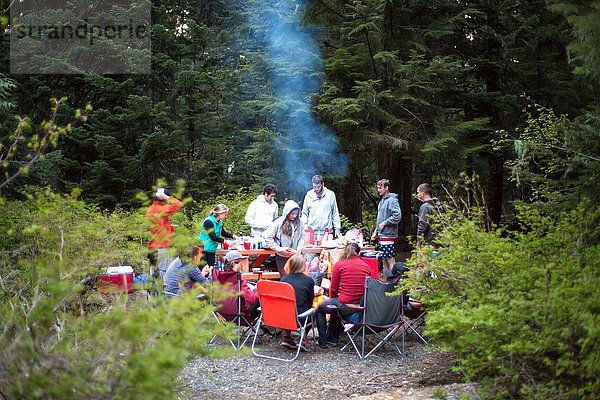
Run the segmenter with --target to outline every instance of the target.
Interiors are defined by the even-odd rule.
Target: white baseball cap
[[[231,262],[242,259],[247,258],[247,256],[243,256],[239,251],[235,250],[230,250],[225,256],[225,260],[229,262]]]

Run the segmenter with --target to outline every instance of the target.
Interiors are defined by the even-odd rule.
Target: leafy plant
[[[200,288],[174,300],[153,297],[148,300],[144,291],[137,291],[130,295],[103,295],[92,289],[93,279],[107,266],[128,263],[139,272],[147,251],[144,239],[146,228],[142,213],[117,211],[107,215],[77,199],[78,190],[69,195],[59,195],[46,191],[22,201],[7,202],[0,198],[0,212],[8,217],[0,220],[0,229],[5,233],[0,240],[0,357],[0,397],[8,399],[128,399],[137,398],[160,399],[175,397],[180,388],[176,378],[187,361],[195,355],[223,356],[229,354],[229,349],[206,347],[213,335],[231,337],[234,333],[229,326],[216,324],[211,315],[212,306],[194,298]]]
[[[33,128],[30,117],[19,117],[17,127],[14,133],[7,138],[6,143],[0,142],[0,168],[3,172],[4,177],[0,184],[0,190],[9,184],[22,174],[26,174],[29,170],[42,156],[49,147],[53,148],[57,146],[59,138],[71,132],[72,128],[72,122],[62,127],[57,121],[60,106],[66,102],[67,97],[59,99],[51,99],[51,109],[52,113],[50,119],[41,123],[39,128]],[[74,115],[74,122],[86,121],[88,112],[93,108],[88,104],[84,110],[76,109]],[[0,96],[0,112],[3,106],[2,96]],[[2,93],[2,87],[0,83],[0,93]]]
[[[476,221],[461,216],[440,234],[446,249],[435,258],[427,250],[416,253],[409,263],[414,271],[406,287],[425,286],[426,290],[422,299],[428,309],[427,332],[441,348],[462,354],[459,366],[467,374],[496,389],[499,397],[517,395],[527,398],[544,399],[556,396],[572,399],[594,399],[600,395],[600,386],[595,378],[599,372],[600,332],[597,328],[600,297],[597,289],[600,251],[598,228],[600,209],[585,201],[576,210],[555,215],[545,215],[532,207],[518,206],[519,230],[510,232],[497,229],[489,231],[481,230]]]
[[[559,116],[552,110],[538,104],[532,103],[523,111],[527,119],[524,127],[511,132],[501,132],[501,138],[497,143],[498,147],[511,147],[514,151],[515,158],[506,162],[511,172],[511,178],[523,193],[525,200],[535,202],[549,210],[558,208],[562,210],[571,208],[583,195],[594,202],[599,201],[595,183],[599,179],[600,162],[598,141],[599,137],[600,115],[598,108],[591,109],[580,117],[572,121],[563,115]]]

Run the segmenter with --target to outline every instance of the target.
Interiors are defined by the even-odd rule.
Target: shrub
[[[531,208],[519,207],[518,212],[521,230],[517,232],[506,232],[501,230],[483,231],[473,219],[459,218],[441,234],[441,238],[446,247],[441,256],[431,258],[430,248],[415,254],[409,262],[415,272],[406,286],[426,285],[424,300],[428,310],[427,332],[441,348],[461,354],[460,368],[470,376],[494,387],[498,396],[513,395],[537,399],[557,398],[574,399],[594,399],[600,397],[600,384],[595,377],[600,371],[600,339],[599,321],[600,294],[598,290],[600,250],[598,231],[600,209],[583,202],[577,210],[555,216],[545,215]]]
[[[0,386],[0,397],[8,399],[108,399],[156,399],[173,398],[180,389],[177,377],[188,360],[198,354],[217,356],[228,354],[229,348],[208,350],[206,344],[213,335],[232,336],[232,330],[213,321],[210,307],[196,300],[193,293],[167,302],[159,297],[147,301],[142,291],[134,293],[144,301],[132,301],[132,296],[100,295],[82,283],[82,278],[97,275],[108,265],[127,263],[139,268],[147,252],[145,240],[146,225],[141,212],[104,214],[77,199],[77,192],[63,196],[47,191],[26,201],[8,203],[0,198],[0,214],[7,216],[0,221],[0,228],[4,234],[0,239]]]

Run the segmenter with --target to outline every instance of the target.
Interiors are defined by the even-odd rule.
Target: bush
[[[147,251],[145,247],[147,228],[142,212],[126,212],[118,210],[110,214],[103,214],[96,208],[76,199],[81,191],[76,190],[66,195],[59,195],[47,190],[40,194],[28,195],[29,201],[0,202],[0,214],[10,216],[0,220],[0,228],[5,234],[0,239],[0,250],[8,257],[3,257],[0,266],[14,265],[19,259],[36,260],[46,257],[53,259],[79,263],[77,269],[72,272],[80,278],[91,272],[97,273],[111,265],[133,265],[139,267]]]
[[[428,312],[426,333],[442,348],[461,354],[460,367],[467,375],[493,387],[499,397],[507,395],[538,399],[556,398],[575,399],[595,399],[600,397],[600,385],[596,378],[600,370],[600,312],[599,272],[600,248],[598,237],[600,210],[585,202],[574,211],[556,216],[548,216],[526,206],[518,209],[521,232],[483,231],[473,219],[459,218],[443,232],[441,238],[446,247],[441,256],[432,258],[428,249],[415,254],[409,262],[415,272],[406,287],[425,285],[427,289],[424,298]]]
[[[132,296],[101,295],[82,283],[82,277],[97,276],[107,265],[128,264],[140,268],[147,252],[145,236],[146,226],[142,212],[104,214],[76,199],[77,192],[62,197],[48,191],[27,201],[9,203],[0,198],[0,213],[7,218],[0,219],[0,227],[4,234],[0,239],[0,396],[7,399],[136,399],[162,399],[175,397],[180,388],[177,376],[190,358],[199,354],[215,356],[229,354],[229,348],[208,350],[206,344],[214,334],[226,337],[234,335],[230,327],[216,324],[210,313],[211,307],[196,300],[193,293],[167,302],[160,298],[147,299],[143,292],[135,292],[140,301],[132,301]]]

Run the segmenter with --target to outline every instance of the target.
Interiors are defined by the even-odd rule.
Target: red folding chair
[[[425,324],[425,320],[426,312],[422,307],[421,302],[410,302],[410,310],[405,303],[403,304],[402,311],[402,318],[404,323],[403,328],[403,352],[404,350],[404,338],[406,334],[414,333],[426,346],[428,342],[422,335],[419,331],[423,328]]]
[[[312,323],[312,317],[315,313],[315,309],[311,308],[298,316],[296,306],[296,295],[293,288],[290,284],[283,282],[262,280],[257,283],[257,290],[260,300],[262,312],[255,327],[255,333],[252,348],[253,354],[260,357],[284,361],[294,361],[298,356],[301,350],[301,346],[299,346],[292,358],[282,358],[258,353],[255,346],[258,336],[259,329],[264,326],[289,331],[297,331],[300,335],[299,343],[301,343],[306,336],[309,323]]]
[[[229,290],[236,294],[216,304],[216,309],[212,312],[213,316],[219,323],[224,324],[228,322],[234,324],[236,331],[236,340],[227,339],[234,349],[239,350],[245,345],[252,335],[255,324],[255,319],[243,312],[242,308],[243,296],[241,293],[241,273],[237,273],[237,285],[228,287]],[[213,285],[218,282],[216,271],[213,271]],[[214,342],[216,335],[209,342]],[[223,312],[224,309],[230,312]]]

